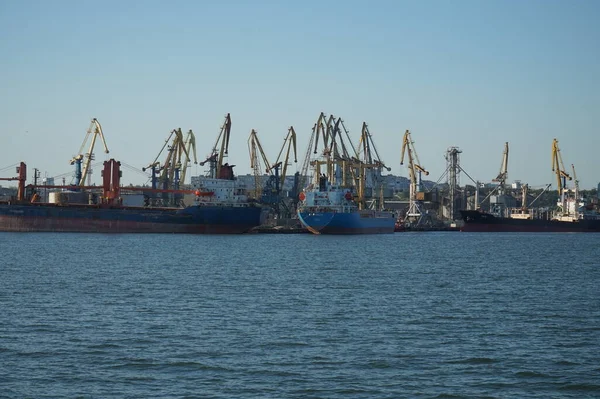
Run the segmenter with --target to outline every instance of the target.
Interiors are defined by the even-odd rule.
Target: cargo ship
[[[586,214],[582,213],[577,216],[570,216],[556,217],[548,219],[534,218],[532,214],[528,211],[511,213],[509,217],[501,217],[485,212],[477,210],[463,210],[460,211],[464,224],[460,230],[464,232],[600,232],[600,217],[595,214]]]
[[[370,234],[393,233],[395,228],[396,220],[394,213],[374,210],[360,210],[350,189],[331,185],[325,176],[320,176],[319,181],[319,187],[305,189],[299,196],[300,201],[297,214],[301,223],[306,229],[315,234]]]
[[[102,187],[102,194],[98,197],[91,195],[88,203],[72,203],[65,199],[69,195],[60,195],[64,199],[54,203],[40,202],[36,190],[43,186],[25,186],[26,174],[26,166],[23,162],[18,169],[19,177],[4,180],[19,180],[18,193],[15,200],[0,203],[0,231],[17,232],[86,232],[109,233],[179,233],[202,234],[237,234],[246,232],[262,223],[265,215],[262,207],[255,203],[248,201],[245,190],[237,186],[233,176],[232,166],[224,166],[231,178],[208,178],[204,180],[203,186],[194,191],[195,197],[194,204],[183,208],[123,206],[120,196],[120,163],[112,159],[104,163],[103,177],[104,183]],[[58,193],[67,194],[65,187],[52,187],[63,191]],[[137,188],[147,193],[148,188]],[[84,190],[78,186],[75,190]]]

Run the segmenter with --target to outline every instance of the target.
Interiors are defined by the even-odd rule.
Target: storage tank
[[[49,203],[64,204],[68,203],[71,204],[88,204],[88,197],[87,193],[76,191],[55,191],[49,193]]]
[[[59,191],[54,191],[49,193],[48,201],[49,203],[58,204],[63,204],[66,200],[64,196],[62,195],[63,193]]]

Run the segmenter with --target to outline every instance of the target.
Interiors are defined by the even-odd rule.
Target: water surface
[[[570,234],[465,233],[445,232],[367,236],[251,235],[235,236],[58,234],[0,233],[0,397],[13,398],[405,398],[600,398],[600,235]]]

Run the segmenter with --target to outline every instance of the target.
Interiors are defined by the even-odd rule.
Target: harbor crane
[[[504,195],[505,191],[505,183],[508,178],[508,166],[509,144],[510,143],[506,142],[505,143],[502,160],[499,172],[497,176],[491,180],[494,182],[500,183],[494,189],[489,192],[483,200],[479,201],[479,183],[475,182],[476,189],[475,202],[475,207],[478,208],[489,199],[496,193],[499,195]],[[503,211],[502,205],[498,205],[491,211],[495,213],[501,214]]]
[[[92,173],[90,168],[91,162],[94,158],[94,149],[97,138],[100,137],[104,147],[104,152],[108,154],[109,152],[100,123],[96,118],[93,118],[87,131],[86,136],[76,156],[75,156],[70,160],[70,164],[76,166],[75,177],[75,185],[80,186],[85,186],[86,177]],[[88,152],[84,154],[83,152],[90,135],[91,137],[91,143]]]
[[[274,194],[267,198],[263,193],[263,200],[271,204],[275,209],[278,216],[284,218],[291,218],[293,213],[293,208],[294,202],[297,197],[299,190],[298,186],[299,180],[299,172],[295,173],[294,183],[291,192],[291,198],[282,195],[283,190],[288,171],[288,167],[290,164],[290,156],[293,151],[293,162],[297,164],[297,155],[296,134],[293,126],[290,126],[282,146],[276,159],[271,165],[269,171],[271,175],[266,185],[267,192]]]
[[[153,190],[160,188],[161,190],[179,190],[179,186],[185,176],[181,177],[182,165],[186,165],[189,161],[189,155],[185,147],[183,136],[180,128],[171,130],[158,154],[152,163],[142,169],[143,172],[149,169],[152,171],[151,181]],[[182,198],[175,192],[172,199],[173,205],[177,206]],[[165,206],[169,201],[169,192],[163,191],[162,195]],[[166,147],[167,153],[162,166],[158,160],[162,154]]]
[[[196,141],[195,136],[192,130],[190,129],[187,134],[184,142],[184,146],[185,150],[184,149],[185,158],[182,162],[181,177],[181,182],[185,183],[185,179],[187,174],[187,170],[190,164],[191,159],[190,158],[190,153],[193,153],[194,164],[198,164],[197,158],[196,147]]]
[[[558,144],[558,140],[554,138],[552,143],[551,156],[552,170],[555,174],[557,179],[557,188],[560,199],[560,205],[562,214],[567,213],[567,206],[566,191],[567,193],[566,184],[567,180],[572,180],[572,178],[566,171],[562,159],[560,151]]]
[[[578,200],[579,198],[580,190],[579,185],[579,181],[577,178],[576,172],[575,169],[574,164],[571,164],[572,172],[572,176],[574,184],[575,194],[575,199]]]
[[[319,184],[319,179],[325,177],[333,184],[339,187],[349,188],[353,191],[353,196],[360,209],[365,209],[366,185],[367,177],[373,174],[373,169],[387,168],[379,158],[373,145],[372,138],[367,129],[363,129],[364,136],[359,144],[363,147],[360,153],[352,143],[349,132],[341,118],[332,115],[328,117],[322,112],[314,125],[301,171],[301,179],[299,187],[303,189],[306,185],[304,179],[308,174],[309,166],[314,169],[312,184]]]
[[[505,145],[503,153],[502,161],[499,173],[496,178],[492,179],[493,182],[498,182],[500,187],[501,195],[504,188],[505,183],[508,178],[508,163],[509,147],[509,143],[505,141]]]
[[[182,166],[182,157],[185,153],[184,163],[189,162],[189,156],[185,147],[183,136],[181,129],[174,129],[170,132],[161,149],[152,163],[142,169],[143,172],[148,169],[152,169],[152,175],[153,189],[155,189],[158,182],[162,189],[176,189],[176,185],[181,181],[180,177],[180,173]],[[162,166],[158,161],[166,147],[167,154]],[[155,175],[160,172],[158,177]]]
[[[291,151],[293,151],[294,161],[292,162],[297,163],[297,155],[296,134],[293,126],[289,126],[288,133],[285,138],[276,160],[269,169],[273,170],[276,178],[276,184],[275,188],[277,192],[280,192],[283,188],[287,174],[287,169],[289,165],[290,155]],[[281,167],[281,172],[279,171]]]
[[[373,167],[367,169],[365,176],[365,187],[371,186],[373,191],[372,196],[374,199],[376,191],[380,193],[379,204],[379,208],[383,209],[383,183],[382,170],[391,171],[391,168],[386,166],[380,157],[377,150],[371,134],[369,131],[367,123],[363,122],[359,144],[358,154],[359,162],[365,165],[373,165]],[[371,207],[375,207],[375,199],[371,203]]]
[[[401,158],[400,165],[404,164],[405,155],[408,159],[408,166],[410,187],[409,190],[409,207],[406,216],[407,220],[414,221],[417,225],[421,223],[423,215],[422,206],[422,202],[424,199],[424,194],[421,190],[421,174],[429,175],[429,172],[423,167],[421,165],[409,130],[406,130],[403,139],[403,143],[401,153]]]
[[[225,117],[225,119],[221,127],[215,143],[210,154],[205,160],[199,164],[202,166],[208,161],[210,165],[210,178],[216,178],[233,179],[233,173],[232,166],[224,163],[224,159],[228,156],[228,148],[232,122],[231,124],[231,119],[229,112]]]
[[[279,152],[277,159],[274,163],[270,163],[265,153],[255,130],[252,131],[248,140],[248,145],[251,164],[253,171],[255,183],[255,188],[253,196],[262,203],[270,205],[279,217],[291,217],[291,205],[285,201],[287,197],[281,195],[287,174],[287,169],[290,163],[290,156],[293,150],[294,162],[297,162],[296,139],[296,134],[294,128],[290,126],[282,147]],[[268,180],[263,184],[265,174],[268,174]]]
[[[154,161],[146,167],[142,168],[142,172],[150,168],[152,173],[151,181],[153,190],[159,188],[162,190],[179,190],[182,181],[181,173],[183,165],[189,163],[189,155],[186,149],[181,128],[171,131]],[[162,154],[166,147],[167,154],[162,166],[158,160]],[[177,206],[181,198],[177,194],[173,194],[173,205]],[[169,201],[169,193],[163,191],[162,196],[165,203]],[[182,161],[182,158],[185,155]]]
[[[253,197],[257,200],[261,200],[263,192],[263,182],[262,182],[265,171],[270,171],[271,166],[259,140],[256,131],[252,128],[248,141],[248,148],[249,150],[251,167],[253,171],[255,182]]]
[[[329,181],[344,187],[352,187],[356,185],[357,169],[351,166],[358,161],[358,154],[350,139],[348,130],[346,128],[342,119],[332,116],[326,117],[324,113],[321,113],[317,121],[313,127],[311,136],[301,171],[301,179],[303,179],[308,175],[308,170],[310,166],[315,166],[314,160],[310,159],[313,154],[319,158],[323,157],[329,159],[326,168],[325,174]],[[300,187],[305,187],[304,181],[300,181]]]

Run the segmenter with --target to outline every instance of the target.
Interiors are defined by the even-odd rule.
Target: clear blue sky
[[[520,180],[536,187],[555,181],[550,162],[551,141],[557,137],[566,167],[574,163],[583,188],[594,188],[600,181],[599,155],[600,149],[600,1],[515,0],[441,1],[102,1],[34,1],[0,0],[0,139],[0,168],[22,161],[52,176],[71,172],[70,159],[77,153],[93,116],[102,123],[111,157],[140,169],[155,159],[171,128],[195,131],[200,159],[205,157],[214,143],[225,114],[230,112],[233,123],[229,162],[238,165],[237,173],[250,173],[247,139],[251,129],[256,129],[268,156],[275,159],[290,124],[298,131],[299,170],[312,127],[321,111],[342,117],[356,141],[363,121],[367,122],[383,160],[392,167],[392,173],[407,176],[406,166],[399,166],[402,133],[410,128],[422,164],[431,171],[431,180],[437,180],[446,168],[444,153],[449,146],[459,146],[463,168],[474,178],[489,182],[499,171],[504,142],[510,142],[509,181]],[[145,183],[144,177],[125,169],[124,182]],[[192,167],[192,173],[203,173],[202,167]],[[98,150],[96,160],[108,158]]]

